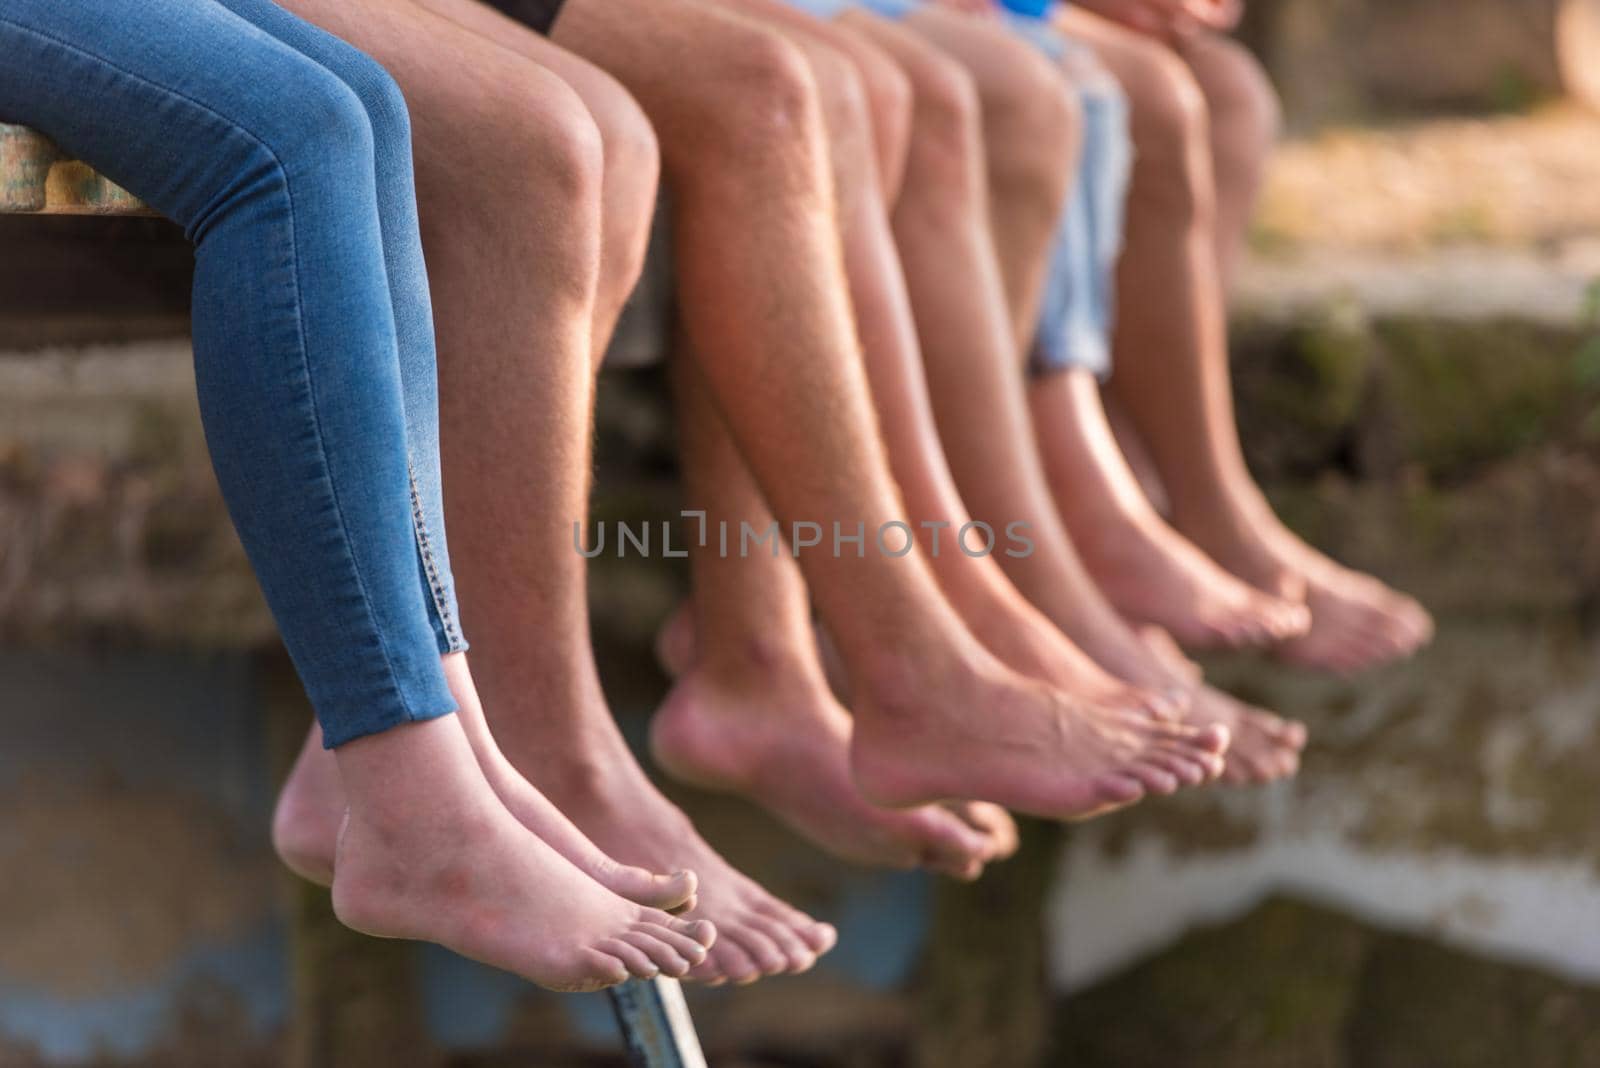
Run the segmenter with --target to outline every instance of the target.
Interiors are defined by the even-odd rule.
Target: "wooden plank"
[[[47,138],[33,130],[18,125],[0,124],[0,213],[21,213],[79,215],[154,215],[134,196],[81,162],[69,158]]]
[[[678,980],[663,977],[648,981],[635,980],[608,990],[626,1048],[629,1064],[635,1068],[706,1068],[706,1062]]]

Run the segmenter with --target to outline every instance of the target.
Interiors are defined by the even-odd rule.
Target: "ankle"
[[[691,672],[718,688],[731,693],[757,695],[777,688],[784,689],[805,685],[820,674],[814,636],[809,631],[802,636],[772,635],[745,632],[734,636],[708,635],[702,656]]]
[[[470,820],[480,814],[493,797],[470,745],[455,715],[397,726],[347,743],[335,751],[351,818],[383,834],[401,834],[417,821],[416,797],[426,796],[431,819]]]

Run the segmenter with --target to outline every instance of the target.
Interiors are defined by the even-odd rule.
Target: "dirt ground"
[[[1570,242],[1586,242],[1600,237],[1600,115],[1565,103],[1518,116],[1434,120],[1389,127],[1338,129],[1282,146],[1270,174],[1252,242],[1257,254],[1267,257],[1316,249],[1405,254],[1463,245],[1514,247],[1551,253]]]

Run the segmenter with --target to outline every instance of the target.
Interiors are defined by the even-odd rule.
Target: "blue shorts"
[[[1012,15],[1006,17],[1011,28],[1057,62],[1079,64],[1089,69],[1078,85],[1084,120],[1080,166],[1053,244],[1034,342],[1029,355],[1029,370],[1034,376],[1074,369],[1088,370],[1103,380],[1111,374],[1111,341],[1115,316],[1115,271],[1122,248],[1124,209],[1133,158],[1127,100],[1116,80],[1097,68],[1091,51],[1063,36],[1043,19]]]
[[[1115,266],[1121,251],[1124,207],[1132,160],[1127,101],[1116,81],[1102,71],[1094,70],[1078,84],[1085,120],[1080,168],[1054,240],[1035,337],[1029,353],[1029,372],[1036,375],[1083,368],[1104,379],[1111,371],[1111,340],[1115,309]],[[1000,15],[1008,27],[1056,62],[1094,67],[1092,51],[1060,34],[1043,15],[1018,13],[1027,3],[1018,0]],[[921,6],[922,0],[786,0],[791,6],[822,19],[832,19],[847,10],[860,9],[891,19],[900,19]]]

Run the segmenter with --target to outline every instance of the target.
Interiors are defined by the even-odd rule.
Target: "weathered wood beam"
[[[706,1062],[680,985],[677,980],[660,977],[650,981],[635,980],[608,990],[622,1036],[629,1064],[634,1068],[706,1068]]]
[[[76,215],[154,215],[134,196],[81,162],[69,158],[49,139],[26,127],[0,123],[0,213],[18,213]]]

